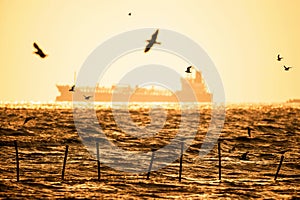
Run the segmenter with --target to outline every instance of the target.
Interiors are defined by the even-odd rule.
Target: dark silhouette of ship
[[[185,78],[181,78],[181,90],[175,92],[171,92],[165,89],[158,89],[153,87],[149,88],[141,87],[132,87],[128,85],[114,85],[110,87],[102,87],[98,85],[95,87],[76,87],[74,92],[69,91],[71,87],[70,85],[56,85],[61,95],[56,97],[56,101],[83,101],[85,100],[83,96],[87,96],[88,95],[93,96],[93,101],[106,102],[116,101],[119,102],[180,102],[212,102],[212,94],[208,92],[207,88],[200,72],[195,70],[194,75],[190,74]]]
[[[290,99],[286,102],[289,103],[300,103],[300,99]]]

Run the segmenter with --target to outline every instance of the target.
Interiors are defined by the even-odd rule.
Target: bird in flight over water
[[[187,67],[187,68],[185,72],[187,73],[191,73],[190,69],[191,69],[192,66],[191,66]]]
[[[277,153],[284,154],[289,150],[282,150],[284,151],[280,151]]]
[[[33,119],[35,119],[35,117],[31,117],[33,116],[29,117],[26,117],[23,124],[24,125],[29,121]]]
[[[284,69],[285,71],[289,71],[290,68],[293,68],[291,67],[286,67],[284,64]]]
[[[277,61],[280,61],[284,58],[279,56],[281,55],[279,54],[278,54],[277,59]]]
[[[34,52],[34,53],[38,55],[42,58],[45,58],[47,56],[40,48],[35,42],[33,45],[36,49],[38,51]]]
[[[154,44],[161,44],[161,43],[156,41],[159,30],[158,28],[156,31],[152,36],[151,40],[145,40],[149,43],[148,44],[145,49],[144,51],[145,53],[149,51]]]
[[[87,96],[83,95],[85,99],[85,100],[89,100],[92,96]]]
[[[75,85],[73,85],[69,90],[70,92],[74,92],[75,90]]]

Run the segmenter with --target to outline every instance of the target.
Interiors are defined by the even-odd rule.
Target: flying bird
[[[69,90],[70,92],[74,92],[75,90],[75,85],[73,85]]]
[[[85,99],[85,100],[89,100],[92,96],[87,96],[83,95]]]
[[[286,67],[284,64],[284,69],[285,71],[289,71],[290,68],[293,68],[291,67]]]
[[[190,68],[191,70],[192,66],[191,66],[187,67],[187,68],[185,72],[187,73],[191,73]]]
[[[277,56],[277,61],[281,61],[283,58],[282,56],[281,58],[279,53]]]
[[[161,43],[156,41],[159,30],[158,28],[156,31],[152,36],[151,40],[145,40],[149,43],[148,44],[145,49],[144,51],[145,53],[149,51],[154,44],[161,44]]]
[[[242,154],[242,155],[240,159],[243,160],[247,160],[247,156],[249,152],[248,150],[246,153]]]
[[[24,125],[29,121],[33,119],[35,119],[35,117],[29,116],[31,117],[26,117],[23,124]]]
[[[280,154],[286,154],[284,153],[288,152],[288,150],[284,150],[282,151],[277,152]]]
[[[39,47],[35,42],[33,45],[36,49],[36,51],[34,53],[38,55],[42,58],[45,58],[47,56]]]

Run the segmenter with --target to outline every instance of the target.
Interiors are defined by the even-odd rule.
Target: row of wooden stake
[[[15,148],[16,152],[16,167],[17,177],[17,181],[18,183],[20,179],[19,178],[20,173],[19,172],[19,163],[18,148],[17,141],[14,141]],[[69,146],[67,144],[66,146],[64,158],[62,171],[62,175],[61,179],[64,180],[65,169],[67,160]],[[180,157],[179,176],[179,182],[181,182],[182,168],[183,152],[184,146],[184,142],[181,142],[181,152]],[[219,141],[218,146],[218,156],[219,166],[218,164],[219,172],[219,180],[221,180],[221,167],[222,169],[221,160],[221,144]],[[98,180],[100,180],[100,160],[99,145],[100,144],[96,143],[97,156]],[[155,155],[155,151],[152,151],[152,154],[149,167],[148,169],[147,178],[148,180],[150,177],[150,173],[152,169],[152,166]],[[284,159],[284,155],[282,155],[275,175],[274,180],[276,180],[278,176],[280,169]]]

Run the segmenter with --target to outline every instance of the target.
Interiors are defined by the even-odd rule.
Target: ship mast
[[[74,71],[74,86],[76,82],[76,71]]]

